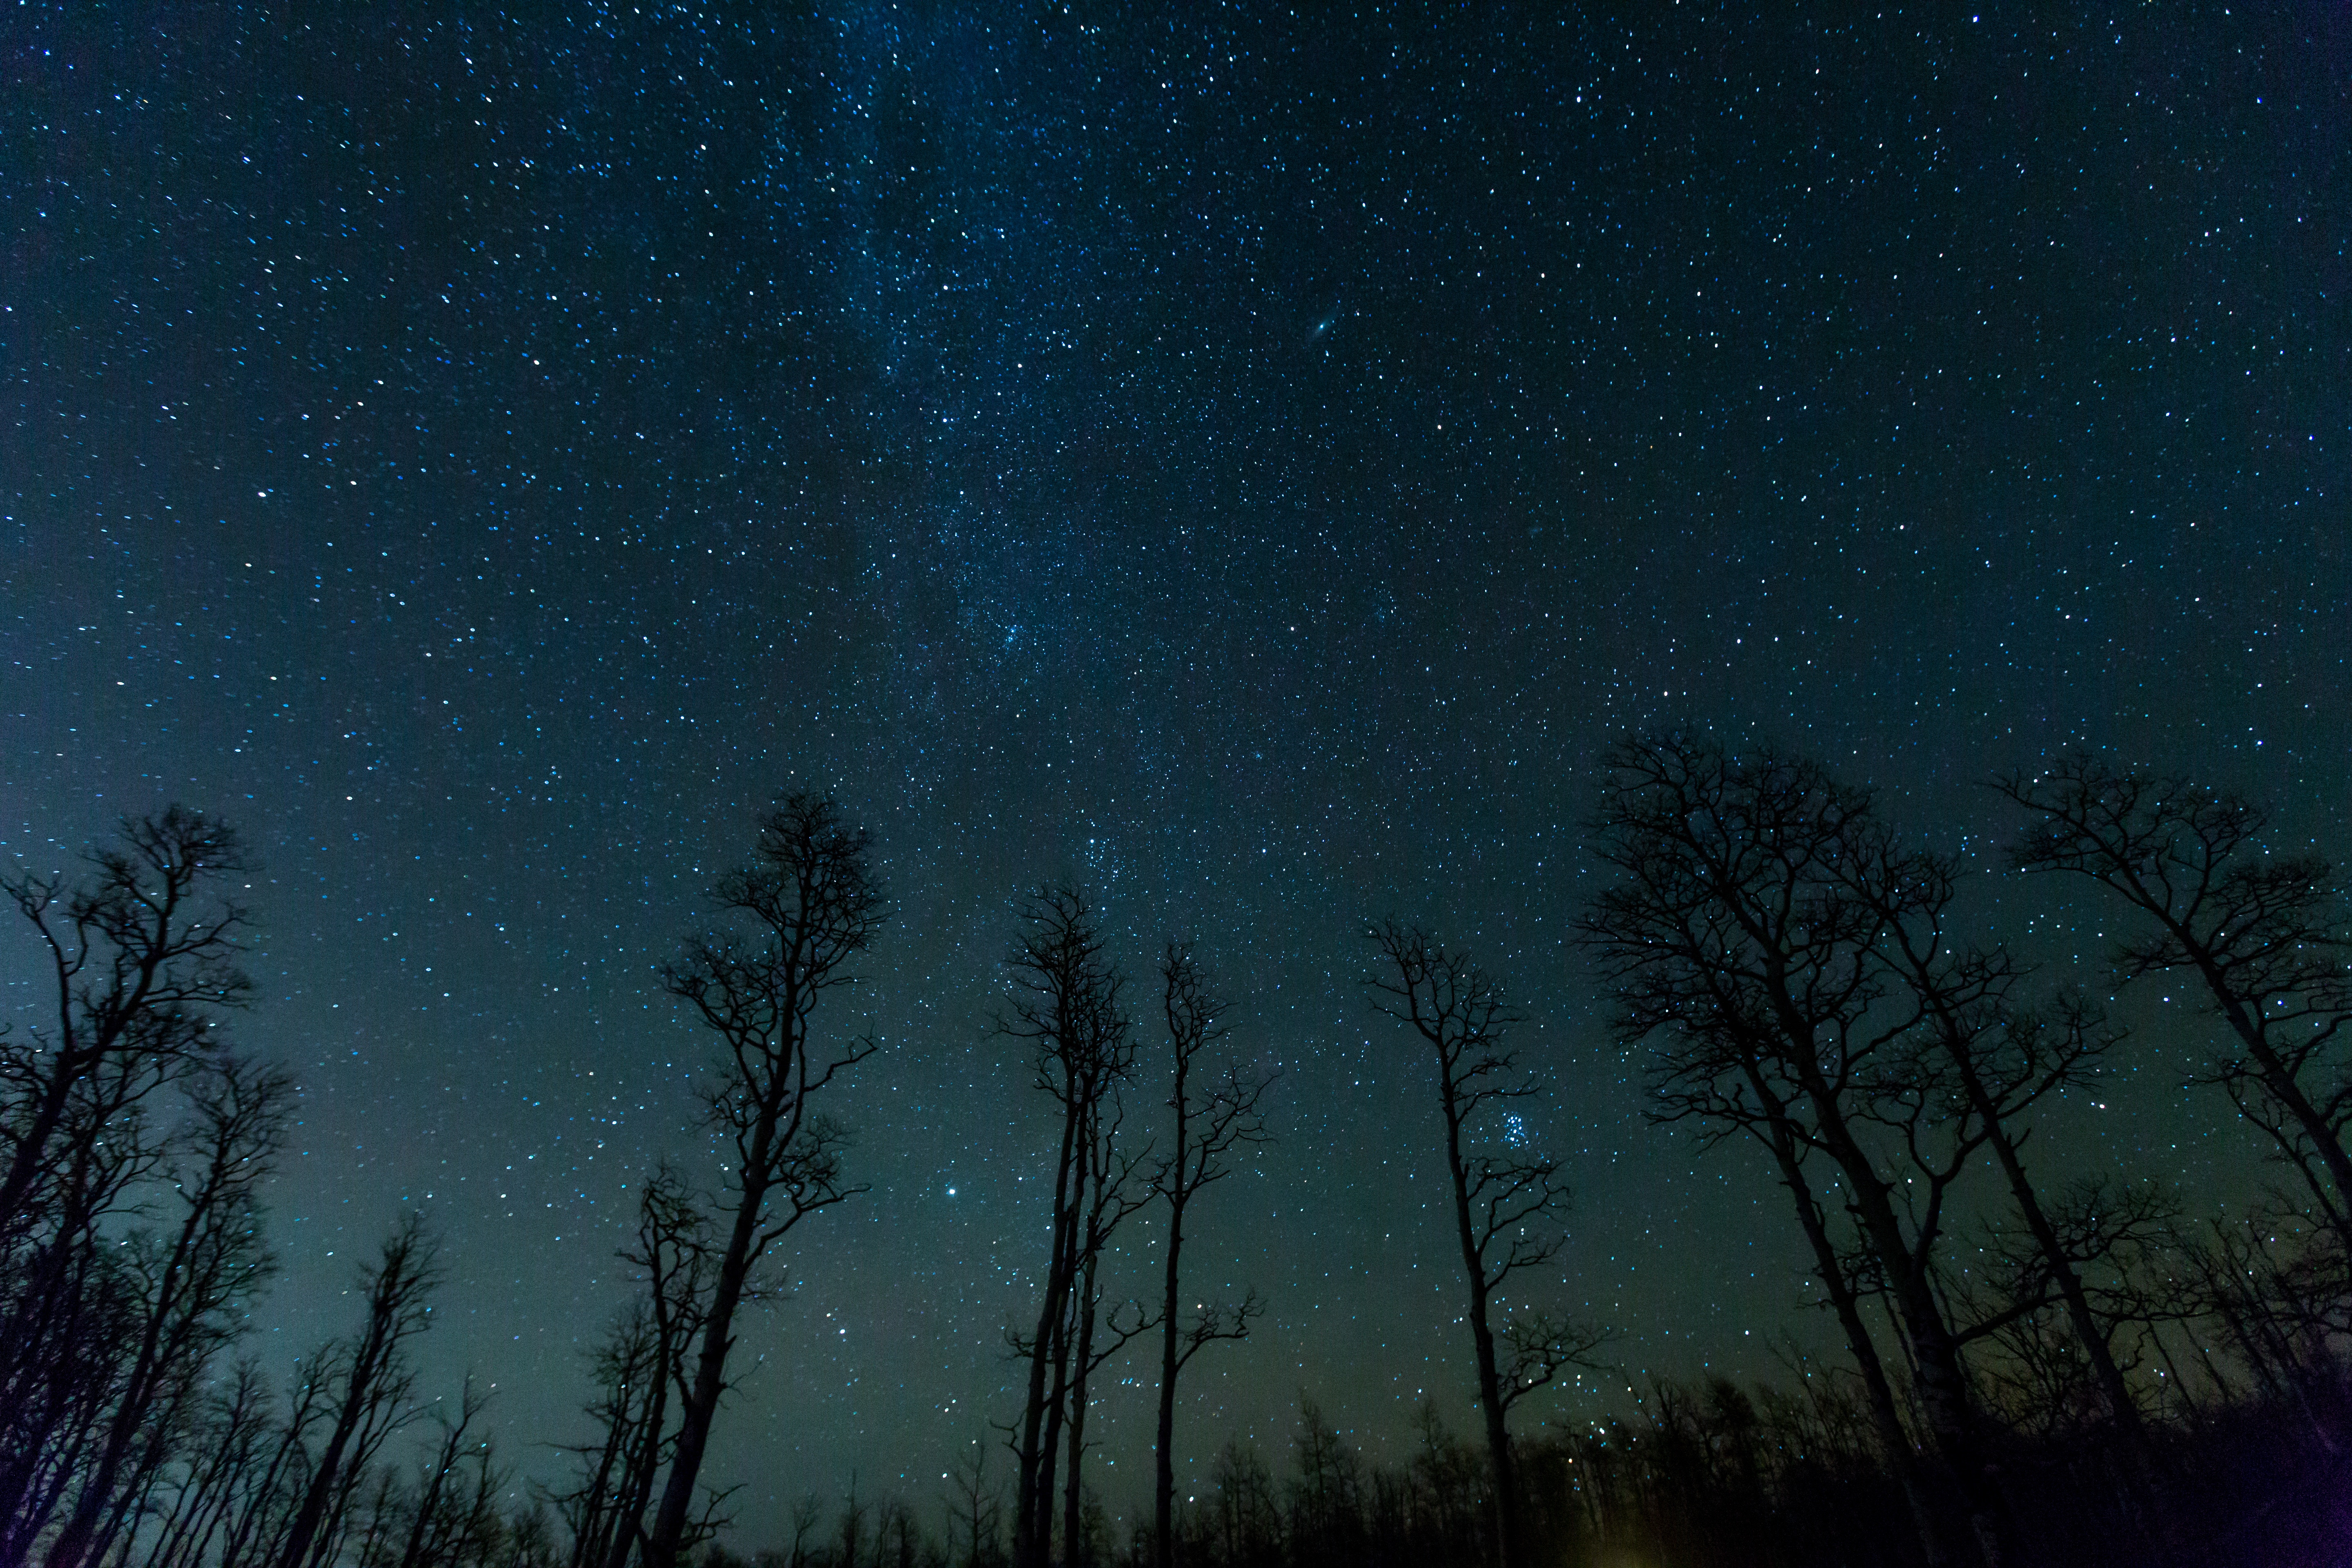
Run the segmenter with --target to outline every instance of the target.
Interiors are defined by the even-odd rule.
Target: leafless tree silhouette
[[[1024,902],[1023,930],[1006,963],[1009,999],[996,1020],[996,1032],[1029,1049],[1036,1087],[1051,1097],[1061,1115],[1053,1184],[1051,1243],[1034,1333],[1012,1335],[1013,1350],[1028,1363],[1024,1406],[1011,1442],[1016,1459],[1013,1556],[1018,1568],[1044,1568],[1052,1552],[1055,1484],[1067,1437],[1064,1531],[1073,1552],[1083,1549],[1077,1533],[1083,1499],[1078,1481],[1087,1380],[1109,1350],[1094,1342],[1100,1298],[1096,1263],[1118,1222],[1146,1200],[1143,1184],[1134,1181],[1139,1155],[1123,1152],[1118,1142],[1123,1114],[1118,1090],[1133,1071],[1136,1050],[1119,975],[1104,956],[1096,911],[1078,889],[1063,884],[1042,889]],[[1113,1322],[1112,1334],[1120,1345],[1146,1326],[1139,1317]]]
[[[976,1442],[960,1454],[954,1467],[949,1506],[950,1546],[961,1568],[997,1568],[1003,1562],[1003,1500],[1000,1490],[989,1481],[987,1470],[988,1444]]]
[[[2001,1174],[2019,1220],[2032,1245],[2032,1265],[2012,1272],[2011,1300],[1964,1327],[1964,1341],[2007,1329],[2007,1318],[2030,1316],[2053,1294],[2059,1300],[2108,1415],[2131,1449],[2152,1503],[2154,1495],[2145,1429],[2079,1268],[2025,1166],[2026,1113],[2048,1095],[2092,1083],[2108,1050],[2121,1039],[2101,1013],[2079,997],[2061,997],[2038,1011],[2027,1008],[2017,994],[2028,973],[2004,948],[1962,945],[1946,927],[1961,871],[1955,858],[1905,847],[1885,828],[1873,824],[1843,844],[1838,873],[1853,896],[1879,917],[1875,952],[1910,994],[1916,1016],[1911,1038],[1895,1052],[1924,1098],[1945,1097],[1947,1122],[1973,1121]]]
[[[599,1428],[595,1441],[568,1448],[583,1467],[579,1483],[553,1499],[572,1537],[568,1568],[624,1568],[647,1539],[647,1513],[676,1441],[670,1419],[674,1400],[689,1385],[691,1348],[704,1323],[715,1268],[709,1220],[682,1173],[665,1161],[640,1187],[637,1234],[619,1256],[639,1274],[640,1293],[610,1326],[589,1357],[597,1394],[586,1411]],[[690,1523],[680,1551],[689,1549],[709,1534],[709,1516]]]
[[[236,1058],[220,1058],[199,1069],[189,1094],[196,1122],[188,1138],[191,1157],[176,1171],[180,1221],[169,1233],[134,1235],[131,1244],[137,1307],[136,1339],[120,1373],[108,1421],[79,1484],[77,1500],[45,1550],[45,1568],[77,1568],[101,1561],[164,1463],[198,1394],[202,1372],[240,1329],[239,1315],[272,1267],[255,1222],[256,1188],[271,1171],[283,1137],[293,1086],[285,1073]]]
[[[369,1460],[389,1435],[418,1414],[408,1407],[414,1376],[406,1358],[406,1344],[428,1327],[429,1296],[440,1281],[436,1244],[420,1215],[411,1213],[397,1224],[384,1242],[379,1260],[362,1274],[366,1310],[365,1324],[339,1357],[329,1430],[276,1558],[278,1568],[314,1568],[330,1558],[343,1516]]]
[[[1966,1500],[1977,1552],[1990,1564],[2002,1559],[2009,1528],[1996,1466],[1937,1275],[1949,1194],[1988,1137],[1984,1122],[1920,1070],[1921,1003],[1906,976],[1885,962],[1893,927],[1936,928],[1951,894],[1948,882],[1909,875],[1865,793],[1839,784],[1815,763],[1766,750],[1738,757],[1710,740],[1659,734],[1616,746],[1598,828],[1598,856],[1621,876],[1589,909],[1580,929],[1616,991],[1621,1037],[1648,1044],[1660,1116],[1756,1131],[1771,1149],[1830,1282],[1844,1275],[1802,1165],[1817,1153],[1834,1164],[1871,1272],[1892,1303],[1925,1416]],[[1923,1543],[1937,1558],[1953,1552],[1922,1500]],[[1877,1358],[1843,1302],[1840,1314],[1866,1372]]]
[[[761,818],[753,864],[723,879],[713,893],[721,916],[741,921],[743,931],[696,937],[663,972],[664,984],[718,1037],[722,1049],[705,1095],[709,1121],[733,1145],[728,1185],[719,1204],[723,1226],[692,1373],[680,1388],[680,1420],[655,1520],[643,1549],[647,1568],[674,1568],[690,1525],[695,1489],[726,1375],[739,1308],[759,1295],[754,1271],[772,1247],[801,1220],[864,1189],[846,1184],[840,1159],[845,1134],[813,1103],[835,1078],[873,1052],[871,1039],[851,1039],[827,1049],[814,1037],[814,1009],[826,993],[856,982],[850,963],[869,945],[884,917],[884,901],[871,868],[868,835],[849,826],[832,798],[805,793],[790,795]]]
[[[205,1056],[218,1010],[243,1007],[253,987],[236,964],[250,919],[234,900],[204,901],[209,885],[249,869],[233,828],[175,805],[156,816],[122,822],[121,847],[92,852],[92,881],[78,888],[20,869],[0,876],[0,886],[36,933],[56,988],[54,1022],[0,1049],[0,1085],[5,1085],[8,1114],[0,1122],[0,1246],[15,1247],[60,1207],[56,1192],[73,1143]]]
[[[2148,935],[2117,944],[2115,965],[2124,982],[2177,970],[2191,973],[2226,1031],[2226,1043],[2201,1080],[2222,1088],[2241,1113],[2271,1138],[2283,1161],[2308,1186],[2352,1267],[2352,1158],[2345,1145],[2352,1113],[2352,1067],[2345,1056],[2352,1026],[2352,950],[2341,886],[2330,863],[2316,856],[2270,856],[2265,850],[2266,814],[2237,796],[2077,754],[2040,773],[2004,773],[1992,787],[2038,818],[2013,849],[2017,864],[2028,871],[2063,871],[2085,877],[2118,897],[2147,923]]]
[[[71,1498],[69,1548],[82,1552],[117,1498],[89,1492],[85,1468],[97,1462],[115,1487],[160,1399],[178,1398],[195,1371],[187,1358],[212,1353],[217,1302],[205,1300],[189,1315],[188,1279],[168,1269],[171,1243],[146,1234],[131,1251],[111,1244],[165,1176],[180,1176],[207,1119],[180,1129],[166,1109],[185,1101],[158,1093],[227,1071],[221,1014],[245,1006],[252,986],[236,966],[249,919],[221,889],[249,869],[233,829],[176,805],[156,816],[122,821],[115,847],[92,850],[79,883],[19,868],[0,875],[0,887],[29,929],[50,989],[47,1021],[19,1032],[0,1031],[0,1559],[24,1555]],[[227,1233],[206,1229],[249,1188],[215,1191],[185,1238],[193,1247]]]
[[[1194,1081],[1204,1054],[1225,1039],[1224,1004],[1202,969],[1190,943],[1171,941],[1162,956],[1163,1011],[1171,1057],[1170,1151],[1155,1170],[1153,1185],[1168,1214],[1162,1300],[1160,1377],[1155,1457],[1153,1558],[1156,1568],[1171,1568],[1173,1561],[1173,1438],[1177,1381],[1182,1369],[1209,1343],[1245,1338],[1264,1304],[1254,1289],[1236,1301],[1198,1304],[1185,1316],[1181,1279],[1181,1255],[1189,1206],[1203,1190],[1231,1173],[1228,1157],[1235,1149],[1268,1140],[1261,1107],[1272,1076],[1249,1074],[1230,1063],[1204,1087]]]
[[[1465,1274],[1481,1407],[1493,1471],[1497,1553],[1505,1568],[1522,1563],[1521,1500],[1507,1421],[1512,1405],[1571,1368],[1590,1367],[1604,1336],[1599,1331],[1532,1310],[1507,1313],[1498,1336],[1495,1320],[1511,1278],[1555,1260],[1566,1242],[1559,1223],[1570,1197],[1552,1158],[1517,1152],[1523,1142],[1507,1121],[1513,1106],[1531,1103],[1543,1093],[1539,1080],[1523,1070],[1507,1038],[1518,1020],[1496,981],[1469,959],[1419,930],[1391,921],[1368,928],[1380,959],[1369,986],[1378,1011],[1410,1026],[1433,1053],[1451,1202]]]

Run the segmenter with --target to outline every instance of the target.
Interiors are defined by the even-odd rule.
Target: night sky
[[[1425,1065],[1364,1004],[1362,919],[1394,912],[1469,944],[1530,1014],[1521,1040],[1557,1088],[1529,1127],[1580,1189],[1572,1245],[1545,1301],[1618,1323],[1629,1371],[1769,1373],[1768,1333],[1811,1334],[1800,1239],[1759,1160],[1654,1130],[1570,926],[1598,881],[1580,851],[1601,747],[1630,726],[1678,721],[1815,751],[1986,872],[1987,915],[2095,978],[2096,925],[1999,875],[2006,819],[1972,780],[2080,744],[2244,788],[2279,807],[2284,844],[2352,845],[2346,495],[2352,492],[2352,23],[2338,5],[1954,10],[1927,27],[1843,7],[1640,7],[1632,25],[1496,5],[1293,15],[1265,6],[799,6],[27,5],[0,19],[0,848],[53,868],[124,814],[183,800],[242,826],[257,853],[261,1000],[237,1035],[299,1070],[302,1121],[270,1203],[286,1275],[256,1315],[273,1371],[352,1317],[349,1276],[404,1205],[425,1206],[448,1239],[429,1387],[481,1370],[512,1457],[585,1435],[579,1354],[629,1289],[612,1255],[658,1152],[712,1165],[686,1095],[702,1042],[653,977],[774,793],[828,787],[873,831],[897,913],[835,1026],[883,1041],[839,1101],[869,1194],[794,1234],[794,1296],[752,1323],[738,1357],[768,1356],[721,1417],[710,1479],[735,1480],[751,1545],[803,1490],[898,1489],[926,1506],[952,1453],[1016,1411],[1002,1329],[1034,1301],[1048,1111],[988,1022],[1020,890],[1066,875],[1097,893],[1145,1004],[1160,937],[1192,932],[1236,1002],[1236,1052],[1282,1070],[1274,1147],[1197,1210],[1201,1291],[1267,1293],[1258,1340],[1196,1362],[1180,1430],[1198,1468],[1229,1432],[1281,1456],[1303,1387],[1370,1454],[1394,1454],[1424,1393],[1465,1424],[1469,1370]],[[2152,1001],[2105,1105],[2061,1108],[2040,1147],[2220,1193],[2256,1173],[2254,1144],[2181,1081],[2200,1026]],[[1150,1371],[1104,1403],[1104,1490],[1121,1509],[1147,1489]],[[0,947],[12,1014],[39,1002],[26,944]],[[1598,1392],[1523,1405],[1522,1423],[1598,1415]],[[1148,1289],[1152,1232],[1137,1227],[1119,1289]]]

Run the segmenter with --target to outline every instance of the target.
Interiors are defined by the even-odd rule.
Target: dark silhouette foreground
[[[1969,864],[1907,841],[1862,791],[1805,757],[1670,734],[1626,742],[1592,833],[1612,882],[1582,912],[1585,948],[1661,1119],[1745,1151],[1809,1248],[1834,1360],[1787,1351],[1778,1384],[1652,1384],[1602,1417],[1558,1395],[1561,1373],[1604,1365],[1603,1338],[1538,1310],[1568,1264],[1556,1167],[1507,1109],[1574,1089],[1575,1065],[1514,1054],[1498,983],[1413,925],[1373,926],[1373,1003],[1433,1096],[1477,1374],[1454,1393],[1482,1430],[1466,1443],[1426,1410],[1411,1457],[1367,1463],[1306,1399],[1286,1456],[1179,1430],[1171,1384],[1196,1351],[1251,1331],[1260,1299],[1196,1303],[1178,1270],[1205,1268],[1185,1220],[1263,1136],[1265,1076],[1222,1050],[1225,1005],[1184,943],[1163,955],[1164,1055],[1141,1050],[1098,914],[1076,889],[1046,887],[1018,911],[998,1040],[1060,1115],[1035,1313],[1007,1334],[1024,1393],[934,1497],[804,1498],[782,1541],[740,1542],[702,1472],[725,1447],[730,1350],[774,1290],[761,1267],[796,1223],[860,1191],[822,1091],[871,1052],[819,1000],[847,983],[882,921],[865,837],[824,797],[793,796],[761,820],[754,863],[716,890],[723,929],[693,940],[661,978],[711,1043],[705,1131],[727,1179],[704,1187],[666,1163],[641,1184],[638,1231],[622,1253],[637,1289],[586,1361],[591,1394],[555,1482],[525,1481],[499,1453],[482,1378],[436,1407],[413,1362],[440,1289],[433,1229],[405,1215],[357,1279],[348,1331],[268,1372],[247,1351],[273,1262],[256,1194],[287,1133],[291,1081],[233,1048],[249,868],[230,829],[182,807],[129,822],[76,876],[0,876],[49,991],[34,1025],[0,1037],[0,1568],[950,1568],[1697,1565],[2317,1564],[2352,1563],[2352,930],[2332,865],[2280,848],[2258,810],[2225,794],[2081,757],[1993,784],[2021,824],[2011,864],[2097,890],[2118,917],[2112,987],[2164,976],[2207,1005],[2190,1104],[2252,1124],[2280,1177],[2264,1204],[2216,1217],[2129,1169],[2062,1184],[2035,1167],[2049,1103],[2145,1048],[2091,1004],[1964,925]],[[1156,1361],[1162,1384],[1153,1496],[1118,1522],[1087,1484],[1089,1391]],[[1110,1238],[1148,1206],[1167,1214],[1169,1245],[1139,1273]]]

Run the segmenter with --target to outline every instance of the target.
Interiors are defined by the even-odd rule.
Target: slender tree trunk
[[[1985,1568],[2001,1568],[2007,1558],[2007,1511],[1999,1477],[1987,1453],[1957,1339],[1946,1322],[1930,1282],[1915,1263],[1885,1184],[1841,1121],[1828,1142],[1847,1179],[1854,1214],[1885,1271],[1911,1356],[1923,1410],[1960,1486]]]
[[[304,1568],[334,1497],[345,1450],[358,1427],[377,1369],[356,1359],[345,1399],[278,1557],[278,1568]]]
[[[434,1472],[417,1501],[415,1518],[400,1561],[400,1568],[416,1568],[425,1556],[425,1550],[449,1473],[455,1464],[464,1431],[462,1424],[447,1436],[436,1457]]]
[[[1860,1372],[1874,1429],[1901,1485],[1928,1568],[1949,1568],[1958,1560],[1920,1473],[1920,1458],[1903,1424],[1889,1379],[1862,1313],[1860,1304],[1847,1282],[1832,1240],[1785,1132],[1776,1128],[1769,1141],[1785,1185],[1795,1201],[1801,1225],[1816,1258],[1837,1318]]]
[[[2007,1509],[1981,1438],[1957,1339],[1945,1321],[1931,1283],[1919,1267],[1896,1214],[1890,1186],[1849,1124],[1838,1095],[1823,1079],[1811,1051],[1812,1025],[1789,997],[1788,978],[1780,960],[1769,963],[1768,981],[1790,1064],[1811,1106],[1817,1140],[1846,1178],[1850,1205],[1865,1241],[1882,1266],[1896,1309],[1923,1411],[1966,1501],[1985,1568],[2001,1568],[2006,1558]]]
[[[1041,1522],[1050,1531],[1053,1436],[1045,1431],[1048,1406],[1048,1371],[1055,1363],[1053,1345],[1065,1314],[1076,1237],[1077,1196],[1070,1192],[1073,1162],[1081,1118],[1075,1104],[1066,1105],[1055,1192],[1055,1226],[1045,1291],[1029,1359],[1028,1380],[1018,1452],[1013,1550],[1015,1568],[1044,1568],[1050,1556],[1050,1542],[1040,1530]],[[1058,1409],[1058,1378],[1051,1405]]]
[[[2352,1265],[2352,1158],[2327,1116],[2305,1094],[2297,1079],[2270,1043],[2262,1021],[2252,1014],[2231,986],[2210,951],[2191,937],[2186,929],[2168,920],[2176,940],[2189,952],[2230,1028],[2235,1033],[2258,1068],[2257,1077],[2264,1089],[2303,1131],[2335,1187],[2337,1201],[2327,1206],[2329,1218],[2346,1249],[2347,1265]],[[2298,1166],[2306,1163],[2284,1137],[2278,1139],[2284,1152]]]
[[[577,1526],[569,1559],[569,1568],[587,1568],[592,1562],[601,1563],[612,1536],[612,1518],[620,1499],[620,1490],[613,1486],[613,1474],[624,1449],[632,1443],[636,1434],[628,1421],[625,1405],[608,1430],[588,1487],[580,1499]]]
[[[23,1212],[41,1173],[41,1163],[49,1152],[48,1145],[62,1122],[71,1089],[96,1059],[96,1052],[74,1049],[69,1044],[56,1055],[56,1066],[45,1085],[42,1097],[16,1147],[5,1175],[0,1175],[0,1237],[27,1228],[30,1216]],[[69,1017],[65,1022],[65,1039],[69,1042],[75,1035]],[[60,980],[60,992],[70,997],[70,984]]]
[[[102,1563],[118,1539],[139,1520],[153,1517],[151,1510],[164,1471],[161,1445],[151,1445],[96,1531],[87,1557],[93,1563]]]
[[[106,1336],[92,1331],[93,1268],[98,1254],[96,1232],[114,1181],[102,1172],[93,1138],[77,1138],[71,1171],[60,1180],[67,1204],[53,1232],[16,1282],[18,1305],[0,1325],[0,1352],[7,1357],[0,1382],[0,1432],[15,1450],[0,1461],[0,1520],[8,1531],[3,1548],[26,1552],[58,1505],[57,1489],[43,1482],[43,1465],[86,1441],[89,1433],[74,1431],[78,1417],[76,1394],[101,1374],[90,1362]]]
[[[1074,1300],[1077,1328],[1068,1404],[1067,1475],[1065,1480],[1064,1532],[1064,1560],[1068,1568],[1084,1568],[1086,1559],[1083,1519],[1082,1461],[1089,1372],[1097,1313],[1097,1251],[1089,1248]]]
[[[2145,1425],[2090,1304],[2082,1278],[2063,1251],[2054,1230],[2024,1170],[2015,1144],[1997,1121],[1986,1116],[1990,1142],[2023,1220],[2066,1307],[2067,1313],[2113,1419],[2136,1448],[2144,1445]],[[1979,1099],[1983,1091],[1969,1073],[1969,1087]]]
[[[157,1385],[168,1361],[187,1349],[176,1332],[170,1346],[164,1344],[166,1326],[177,1309],[184,1291],[202,1289],[187,1279],[188,1262],[208,1213],[201,1208],[188,1215],[160,1277],[158,1289],[100,1452],[70,1513],[45,1555],[45,1568],[79,1568],[121,1477],[121,1468],[139,1436],[146,1431]],[[193,1332],[192,1320],[184,1326]]]
[[[1497,1557],[1502,1568],[1519,1568],[1518,1493],[1489,1310],[1490,1288],[1470,1208],[1469,1179],[1462,1150],[1462,1126],[1450,1062],[1440,1067],[1449,1174],[1467,1287],[1479,1394],[1494,1479]]]
[[[1186,1153],[1181,1110],[1175,1157],[1179,1185],[1171,1197],[1164,1276],[1160,1374],[1156,1427],[1153,1559],[1154,1568],[1173,1568],[1172,1513],[1173,1479],[1172,1452],[1176,1383],[1179,1365],[1180,1257],[1182,1245],[1185,1194],[1181,1183]],[[1181,1107],[1184,1091],[1183,1077],[1180,1068],[1175,1094]]]
[[[652,1531],[645,1544],[646,1568],[675,1568],[719,1400],[725,1388],[725,1362],[732,1344],[731,1323],[746,1288],[770,1180],[776,1117],[768,1113],[755,1125],[751,1145],[740,1167],[742,1188],[704,1323],[694,1381],[681,1406],[681,1425]]]
[[[1066,1295],[1065,1310],[1053,1326],[1051,1375],[1039,1457],[1039,1473],[1036,1486],[1034,1540],[1040,1564],[1051,1563],[1056,1499],[1055,1481],[1068,1406],[1070,1336],[1070,1310]]]
[[[367,1325],[352,1352],[341,1403],[330,1436],[278,1557],[278,1568],[305,1568],[332,1543],[359,1469],[397,1420],[396,1413],[380,1429],[373,1423],[385,1400],[402,1396],[405,1386],[397,1374],[403,1341],[425,1326],[420,1297],[436,1280],[430,1241],[423,1235],[421,1220],[412,1215],[394,1230],[370,1287]],[[299,1426],[289,1432],[289,1442],[299,1442]]]
[[[292,1458],[302,1451],[304,1437],[311,1423],[311,1410],[326,1391],[319,1383],[303,1384],[289,1415],[288,1423],[258,1485],[249,1493],[226,1538],[220,1560],[221,1568],[235,1568],[244,1561],[248,1544],[258,1552],[265,1544],[259,1534],[259,1527]]]
[[[1161,1320],[1161,1362],[1155,1443],[1153,1568],[1173,1568],[1173,1479],[1172,1448],[1176,1384],[1180,1364],[1181,1256],[1186,1207],[1190,1195],[1188,1080],[1192,1056],[1180,1038],[1176,1053],[1171,1100],[1175,1111],[1174,1142],[1168,1194],[1170,1209]]]
[[[662,1440],[672,1379],[670,1352],[667,1343],[657,1343],[657,1364],[652,1375],[646,1412],[629,1436],[633,1449],[627,1456],[611,1521],[602,1537],[604,1553],[598,1561],[598,1568],[626,1568],[628,1556],[645,1536],[645,1513],[651,1502],[655,1478],[659,1473]]]

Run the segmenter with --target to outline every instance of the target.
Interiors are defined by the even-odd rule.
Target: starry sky
[[[716,1162],[688,1124],[698,1037],[653,979],[772,794],[829,788],[872,830],[896,914],[836,1026],[884,1045],[839,1101],[869,1194],[794,1236],[793,1294],[746,1332],[764,1363],[722,1418],[715,1466],[756,1537],[803,1490],[927,1487],[1014,1404],[1001,1331],[1033,1299],[1047,1111],[988,1022],[1021,889],[1082,879],[1139,978],[1167,933],[1193,933],[1235,1002],[1235,1053],[1282,1071],[1274,1144],[1199,1210],[1195,1278],[1272,1303],[1256,1342],[1197,1362],[1183,1409],[1190,1465],[1231,1433],[1281,1449],[1302,1387],[1368,1452],[1390,1453],[1423,1396],[1465,1422],[1467,1371],[1423,1066],[1363,1003],[1363,918],[1396,912],[1464,942],[1508,983],[1554,1096],[1529,1123],[1580,1188],[1573,1242],[1545,1301],[1617,1322],[1629,1369],[1770,1371],[1765,1335],[1809,1332],[1800,1246],[1759,1163],[1653,1130],[1570,925],[1596,880],[1581,852],[1600,749],[1628,727],[1672,721],[1782,738],[1885,790],[1890,811],[1987,872],[1985,908],[2066,963],[2095,957],[2095,928],[1998,876],[2003,820],[1972,780],[2076,744],[2239,785],[2274,804],[2292,842],[2346,840],[2352,21],[2336,5],[1950,8],[1928,24],[1840,6],[1451,7],[580,4],[559,6],[26,5],[0,20],[0,849],[56,867],[121,814],[183,800],[240,824],[257,850],[261,1001],[238,1035],[299,1068],[302,1121],[270,1204],[287,1273],[255,1319],[273,1367],[350,1316],[349,1274],[404,1205],[435,1216],[449,1264],[428,1375],[493,1380],[509,1449],[582,1436],[580,1353],[628,1289],[612,1253],[656,1155]],[[2063,1108],[2044,1147],[2204,1188],[2252,1169],[2252,1143],[2178,1090],[2195,1021],[2158,1010],[2101,1116]],[[1139,1362],[1101,1405],[1105,1494],[1143,1495],[1151,1375]],[[0,952],[13,1014],[37,1001],[25,947]],[[1139,1225],[1121,1265],[1141,1291],[1157,1251]],[[1601,1406],[1571,1394],[1530,1418],[1582,1419]]]

